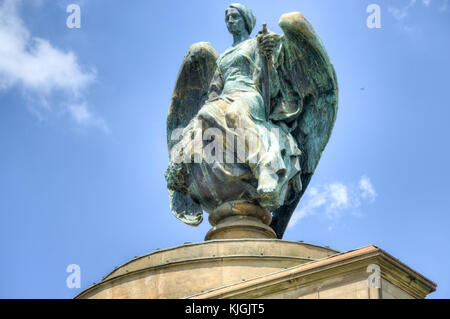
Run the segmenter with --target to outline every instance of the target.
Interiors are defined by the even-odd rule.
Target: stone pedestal
[[[256,205],[243,201],[233,201],[231,202],[227,202],[218,207],[209,217],[209,222],[213,227],[206,235],[205,240],[220,239],[256,238],[276,238],[276,234],[270,226],[272,217],[270,212]]]
[[[372,245],[347,252],[339,252],[326,247],[322,247],[301,242],[293,242],[274,239],[223,239],[183,245],[161,250],[136,258],[117,268],[109,274],[100,282],[80,293],[76,298],[201,298],[376,298],[424,298],[436,288],[435,284],[382,250]]]

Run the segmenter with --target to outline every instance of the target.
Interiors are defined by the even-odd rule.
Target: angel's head
[[[250,35],[255,25],[256,19],[251,10],[246,6],[238,3],[234,3],[229,6],[225,12],[225,19],[227,27],[230,33],[234,35],[237,34],[243,34]]]

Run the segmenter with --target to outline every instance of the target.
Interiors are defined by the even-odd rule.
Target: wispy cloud
[[[392,5],[388,5],[388,11],[397,22],[399,29],[409,34],[413,34],[420,33],[421,29],[417,26],[413,25],[411,20],[406,18],[410,15],[412,10],[416,7],[417,0],[408,0],[403,7],[399,7]],[[433,6],[432,4],[441,3],[438,10],[441,12],[445,12],[448,7],[449,0],[419,0],[423,7],[429,8]]]
[[[374,202],[376,197],[377,197],[377,194],[370,180],[367,176],[362,176],[359,182],[359,189],[361,192],[361,197],[370,201],[370,202]]]
[[[85,102],[80,103],[75,103],[67,104],[66,106],[76,123],[80,125],[92,125],[96,126],[101,129],[105,132],[110,132],[104,120],[98,117],[92,115],[87,106]]]
[[[426,0],[422,0],[423,5],[426,7],[430,7],[430,5],[432,2],[433,1],[433,3],[438,3],[439,6],[438,9],[440,12],[444,12],[447,11],[449,3],[449,0]],[[440,2],[440,6],[439,4]]]
[[[79,125],[99,125],[103,128],[106,128],[104,121],[91,113],[83,96],[85,89],[95,81],[96,75],[94,70],[84,70],[77,61],[77,56],[71,51],[66,52],[53,46],[49,40],[33,36],[18,13],[19,6],[22,1],[12,0],[6,0],[0,3],[0,90],[7,90],[14,86],[20,86],[25,92],[27,96],[35,96],[42,106],[48,110],[52,109],[48,100],[53,93],[57,92],[63,94],[63,100],[62,104],[65,109]]]
[[[409,2],[404,6],[400,8],[392,6],[390,6],[389,5],[388,10],[396,20],[400,21],[404,19],[409,15],[409,11],[415,6],[416,2],[416,0],[409,0]]]
[[[328,218],[332,220],[336,219],[346,212],[357,214],[357,210],[364,202],[371,203],[375,201],[377,194],[370,180],[367,176],[362,176],[356,185],[347,185],[337,182],[332,183],[315,187],[309,187],[301,201],[298,210],[293,215],[289,224],[289,228],[294,227],[301,219],[318,214],[323,214]],[[330,225],[329,230],[333,229]]]

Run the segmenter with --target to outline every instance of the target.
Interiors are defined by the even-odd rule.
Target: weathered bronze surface
[[[170,163],[165,175],[168,185],[171,210],[176,217],[190,225],[198,225],[202,220],[202,211],[209,212],[211,221],[220,222],[220,216],[228,214],[223,207],[235,207],[226,203],[244,202],[258,207],[272,214],[271,226],[278,238],[282,237],[290,218],[307,187],[331,134],[337,111],[338,90],[335,72],[320,39],[304,16],[297,12],[282,15],[279,24],[285,35],[278,35],[266,29],[254,38],[249,37],[255,25],[256,19],[250,9],[240,4],[230,4],[225,14],[227,27],[233,38],[232,46],[219,55],[209,43],[203,42],[191,45],[183,61],[175,85],[167,121],[167,135]]]

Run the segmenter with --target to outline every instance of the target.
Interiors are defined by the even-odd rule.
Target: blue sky
[[[221,53],[233,42],[224,25],[224,11],[230,1],[105,1],[0,0],[0,169],[0,298],[71,298],[116,267],[134,257],[154,250],[202,240],[210,227],[206,221],[196,228],[185,225],[170,214],[164,175],[168,162],[165,132],[165,123],[174,82],[185,52],[192,43],[208,40]],[[310,185],[285,235],[286,240],[301,240],[345,251],[374,243],[439,285],[430,298],[450,298],[450,231],[449,137],[450,101],[448,96],[450,67],[450,5],[447,0],[345,1],[320,0],[270,1],[240,1],[252,8],[257,18],[257,29],[266,21],[270,30],[281,33],[277,23],[281,13],[301,11],[313,25],[320,36],[336,69],[340,91],[339,110],[334,131]],[[66,6],[75,2],[81,7],[81,29],[68,29]],[[381,9],[381,29],[369,29],[366,24],[368,4],[377,3]],[[81,266],[81,289],[68,289],[66,268],[70,263]]]

